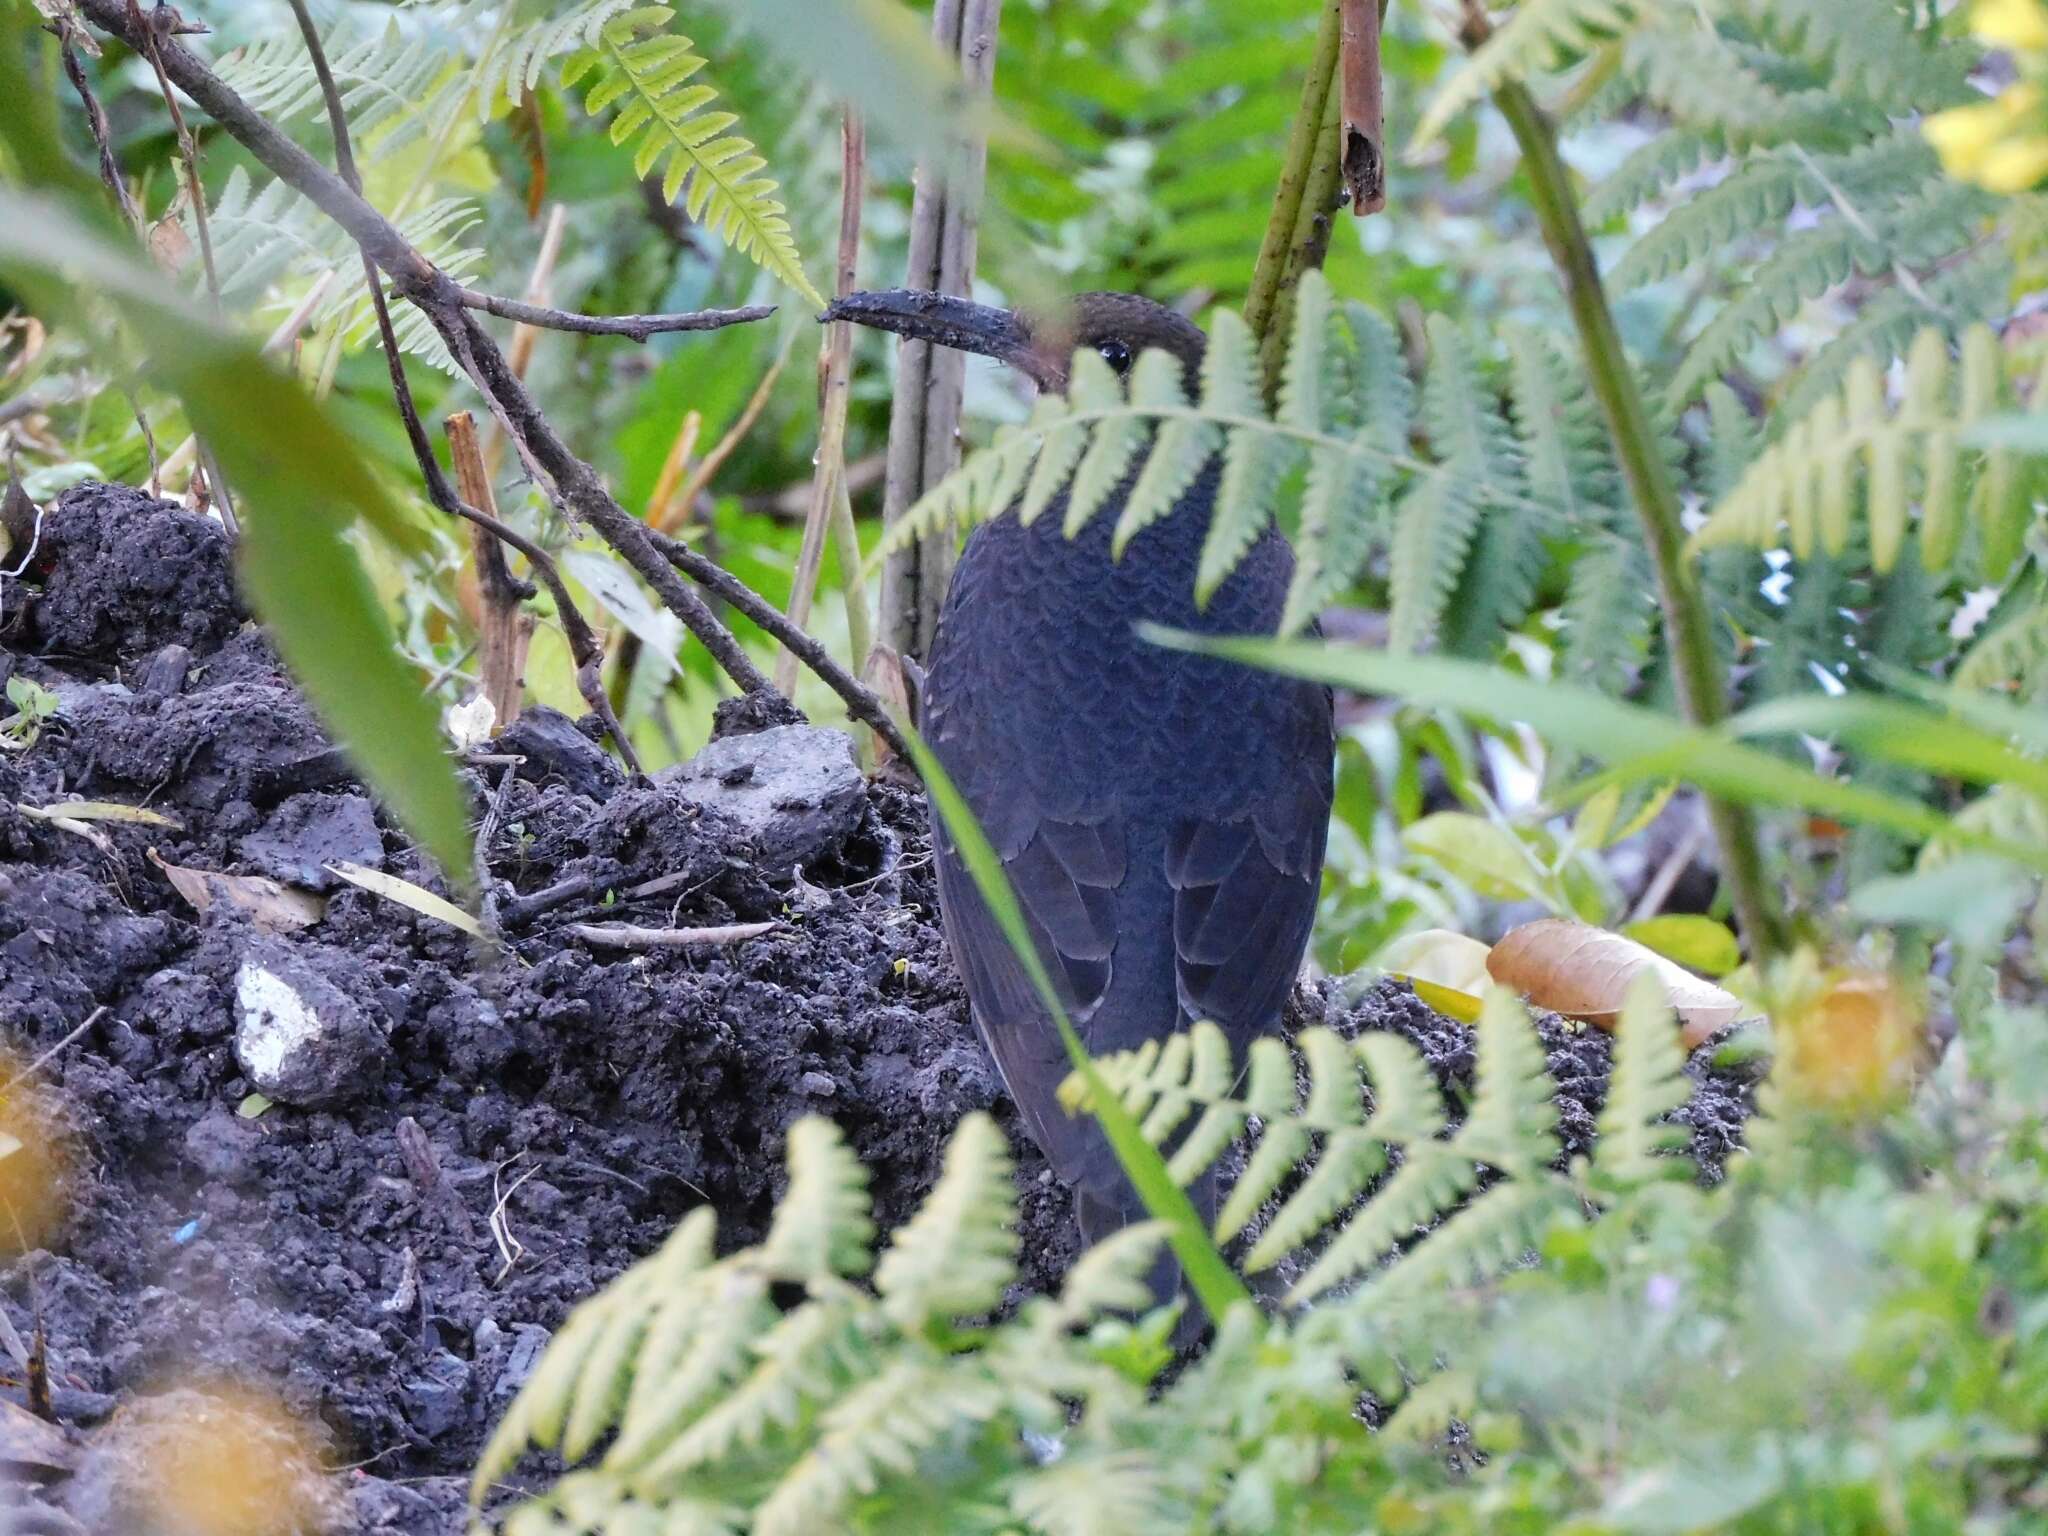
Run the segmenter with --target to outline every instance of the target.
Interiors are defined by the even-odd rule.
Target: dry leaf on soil
[[[1743,1014],[1742,1004],[1732,993],[1689,972],[1641,944],[1621,935],[1565,919],[1545,918],[1514,928],[1493,947],[1486,966],[1494,979],[1516,990],[1536,1006],[1612,1030],[1617,1020],[1633,978],[1647,967],[1658,976],[1683,1026],[1683,1041],[1689,1050]]]
[[[232,875],[177,865],[164,861],[152,847],[146,855],[187,902],[198,912],[205,915],[218,902],[247,913],[258,928],[275,933],[292,932],[319,922],[325,916],[326,900],[312,893],[289,888],[268,877]]]

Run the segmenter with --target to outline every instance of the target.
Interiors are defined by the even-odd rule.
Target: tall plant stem
[[[1517,139],[1544,238],[1559,271],[1595,394],[1640,520],[1655,569],[1668,649],[1672,656],[1680,706],[1692,723],[1709,727],[1727,715],[1726,688],[1712,647],[1710,618],[1683,552],[1684,537],[1677,491],[1661,454],[1639,384],[1627,361],[1552,128],[1525,87],[1512,82],[1497,89],[1493,98]],[[1765,959],[1783,944],[1783,921],[1764,870],[1756,823],[1746,807],[1711,796],[1707,802],[1725,880],[1753,959]],[[1473,6],[1463,35],[1469,49],[1485,39],[1485,17]]]
[[[1273,328],[1299,217],[1325,120],[1341,42],[1341,4],[1327,0],[1287,144],[1266,232],[1261,243],[1243,313],[1253,337],[1263,339]]]

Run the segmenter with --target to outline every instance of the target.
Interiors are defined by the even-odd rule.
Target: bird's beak
[[[953,349],[988,356],[1021,370],[1043,386],[1057,382],[1030,328],[1018,313],[927,290],[900,289],[854,293],[834,301],[821,318],[823,322],[847,321]]]

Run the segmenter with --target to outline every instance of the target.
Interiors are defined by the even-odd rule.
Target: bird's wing
[[[1069,1016],[1087,1040],[1089,1025],[1112,983],[1118,930],[1117,891],[1127,872],[1122,819],[1113,816],[1092,822],[1018,819],[1004,816],[1013,831],[995,847],[1036,949]],[[1056,1103],[1056,1090],[1070,1068],[1062,1043],[1025,969],[974,882],[951,836],[935,821],[941,912],[950,948],[962,968],[978,1026],[1036,1140],[1064,1177],[1076,1178],[1080,1159],[1094,1148],[1087,1123],[1066,1116]]]
[[[1240,1048],[1277,1018],[1297,974],[1315,914],[1330,798],[1307,787],[1236,819],[1187,819],[1173,826],[1167,845],[1167,875],[1172,888],[1177,991],[1181,1010],[1189,1019],[1217,1021]]]

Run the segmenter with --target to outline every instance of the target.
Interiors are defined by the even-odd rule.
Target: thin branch
[[[514,579],[504,557],[505,545],[477,522],[470,525],[477,612],[476,617],[482,693],[492,704],[495,728],[502,729],[516,719],[521,707],[526,659],[534,625],[533,615],[523,610],[522,603],[534,593],[533,585]],[[444,434],[464,502],[493,517],[498,516],[489,476],[472,413],[460,410],[444,418]]]
[[[788,621],[787,617],[716,563],[681,541],[656,535],[657,546],[675,568],[722,599],[785,647],[840,697],[852,717],[872,727],[903,761],[911,761],[906,741],[881,699],[837,662],[828,649]]]
[[[1712,642],[1711,620],[1685,556],[1681,507],[1636,377],[1622,345],[1554,133],[1525,86],[1510,81],[1494,91],[1494,100],[1516,138],[1530,185],[1532,202],[1562,282],[1587,364],[1590,381],[1631,494],[1654,565],[1678,699],[1685,717],[1695,725],[1712,726],[1727,714],[1726,690]],[[1753,960],[1766,960],[1782,946],[1784,925],[1766,873],[1755,820],[1748,807],[1711,795],[1706,801],[1720,856],[1720,866]],[[1476,0],[1467,0],[1461,41],[1474,50],[1491,34],[1490,22]]]
[[[540,328],[584,334],[619,335],[641,343],[656,334],[713,330],[766,318],[776,313],[776,306],[764,305],[676,313],[596,316],[576,313],[488,294],[454,284],[454,295],[463,306]]]
[[[853,341],[851,324],[841,321],[827,327],[819,361],[820,429],[811,501],[787,610],[793,628],[807,628],[829,529],[834,520],[845,477],[845,443]],[[842,297],[854,291],[866,172],[865,135],[859,114],[849,106],[842,115],[842,202],[836,268],[836,293]],[[865,614],[856,622],[851,610],[856,599],[866,605],[859,560],[843,573],[847,586],[849,627],[866,631]],[[777,665],[776,684],[786,695],[794,690],[797,661],[795,655],[786,650]],[[865,663],[865,646],[856,645],[853,660],[856,669]]]
[[[464,501],[453,489],[439,465],[413,399],[379,274],[366,247],[359,246],[396,403],[431,502],[445,513],[466,519],[522,552],[556,601],[560,621],[571,650],[579,693],[602,722],[630,769],[639,775],[641,766],[603,691],[601,679],[603,647],[575,605],[552,560],[537,544]],[[325,96],[340,172],[351,193],[361,191],[345,115],[305,0],[289,0]],[[508,572],[503,573],[509,590],[517,592]]]
[[[178,143],[184,171],[186,190],[192,209],[210,298],[216,311],[220,309],[221,295],[204,189],[200,178],[196,140],[190,131],[165,67],[159,25],[176,25],[176,13],[160,6],[148,21],[143,17],[138,0],[127,0],[127,15],[140,39],[129,39],[150,61]],[[232,537],[239,532],[233,499],[219,464],[204,440],[195,434],[195,447],[210,490],[218,499],[222,523]]]
[[[455,282],[420,252],[381,213],[261,115],[189,51],[173,42],[159,50],[169,78],[272,173],[332,217],[389,274],[394,289],[423,312],[491,405],[529,466],[571,512],[589,522],[700,640],[735,683],[749,693],[772,694],[771,684],[697,595],[676,576],[648,530],[612,499],[594,469],[569,451],[486,332],[471,319]],[[79,0],[80,9],[100,28],[140,50],[148,32],[130,16],[125,0]],[[802,718],[783,700],[786,718]]]
[[[122,217],[140,241],[145,237],[145,223],[120,172],[112,147],[110,126],[103,108],[92,89],[74,44],[74,23],[60,12],[54,24],[59,39],[64,70],[83,104],[89,130],[97,151],[100,176],[114,197]]]
[[[668,949],[725,947],[766,935],[782,926],[774,921],[719,926],[657,929],[625,924],[570,924],[557,931],[596,947],[624,949]]]

